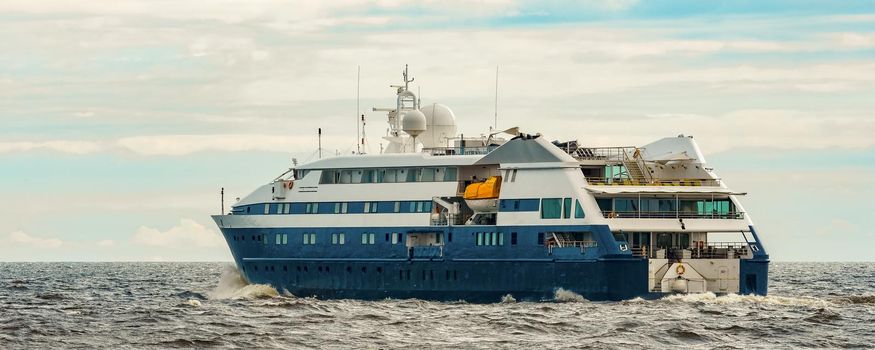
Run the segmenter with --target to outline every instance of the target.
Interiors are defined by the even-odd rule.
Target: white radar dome
[[[402,128],[404,132],[414,137],[418,136],[427,130],[427,121],[426,117],[423,113],[418,110],[410,110],[405,112],[402,121]]]
[[[435,103],[424,106],[420,109],[423,113],[427,121],[427,130],[421,134],[418,140],[422,143],[424,148],[443,147],[447,146],[447,139],[455,137],[457,132],[456,119],[451,109],[445,105]]]

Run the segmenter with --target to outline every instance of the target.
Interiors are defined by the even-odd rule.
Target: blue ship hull
[[[240,271],[250,283],[268,284],[279,290],[303,297],[312,296],[325,299],[359,299],[368,300],[413,298],[438,301],[499,302],[507,294],[520,301],[537,301],[554,300],[559,289],[570,291],[593,301],[616,301],[640,297],[649,299],[664,296],[648,291],[648,260],[619,249],[607,226],[532,226],[526,227],[459,226],[453,227],[387,228],[290,228],[280,229],[222,228]],[[564,229],[586,230],[593,233],[598,246],[547,249],[539,240],[538,232]],[[768,259],[761,261],[741,261],[740,293],[766,294]],[[420,247],[416,250],[405,246],[402,241],[393,244],[388,232],[440,232],[446,237],[443,247]],[[482,231],[512,233],[517,237],[513,243],[505,236],[500,246],[476,246],[476,233]],[[329,237],[342,231],[346,240],[343,244],[331,244]],[[315,233],[319,239],[314,243],[303,245],[301,237],[308,233]],[[370,232],[380,232],[370,244],[360,242],[359,237]]]

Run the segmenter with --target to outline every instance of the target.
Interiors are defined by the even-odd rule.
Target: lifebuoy
[[[676,273],[679,275],[683,275],[685,272],[685,268],[684,266],[679,264],[676,268]]]

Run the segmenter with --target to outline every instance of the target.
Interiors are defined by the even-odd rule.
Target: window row
[[[701,215],[720,214],[727,214],[735,212],[735,207],[731,200],[727,199],[688,199],[666,198],[620,198],[597,198],[597,203],[602,211],[611,212],[670,212],[693,213]]]
[[[415,182],[446,182],[457,181],[457,169],[454,167],[426,167],[422,168],[402,168],[368,169],[328,170],[322,170],[322,175],[320,179],[320,184],[394,183]]]
[[[432,211],[433,206],[433,202],[429,200],[427,201],[391,201],[357,202],[320,202],[298,203],[269,203],[252,205],[235,208],[233,214],[263,214],[267,215],[280,214],[351,214],[374,213],[427,213]]]
[[[418,276],[422,281],[429,280],[433,281],[441,278],[440,270],[420,270]],[[259,266],[254,264],[247,266],[253,271],[257,272],[260,270],[266,272],[276,272],[277,265],[263,265],[259,270]],[[458,270],[443,270],[443,278],[448,281],[457,281],[459,278]],[[398,275],[398,280],[410,280],[414,279],[416,275],[412,275],[410,269],[400,269]],[[317,266],[312,272],[325,273],[332,273],[331,266]],[[298,273],[310,273],[311,269],[307,265],[302,266],[298,265],[293,268]],[[368,267],[364,266],[355,269],[364,274],[368,274]],[[346,266],[342,271],[349,273],[353,273],[354,269],[350,266]],[[378,274],[383,274],[383,268],[378,266],[372,270]],[[282,272],[290,272],[289,265],[282,265]],[[247,265],[242,266],[243,271],[246,271]]]
[[[572,218],[572,198],[545,198],[541,200],[541,209],[540,213],[542,219],[567,219]],[[585,213],[578,199],[574,199],[574,218],[580,219],[585,218]]]

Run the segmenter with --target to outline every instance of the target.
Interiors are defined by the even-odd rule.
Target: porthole
[[[382,267],[377,267],[377,270],[376,268],[377,273],[382,273]]]
[[[366,273],[367,271],[367,267],[362,267],[361,269],[362,273]]]

